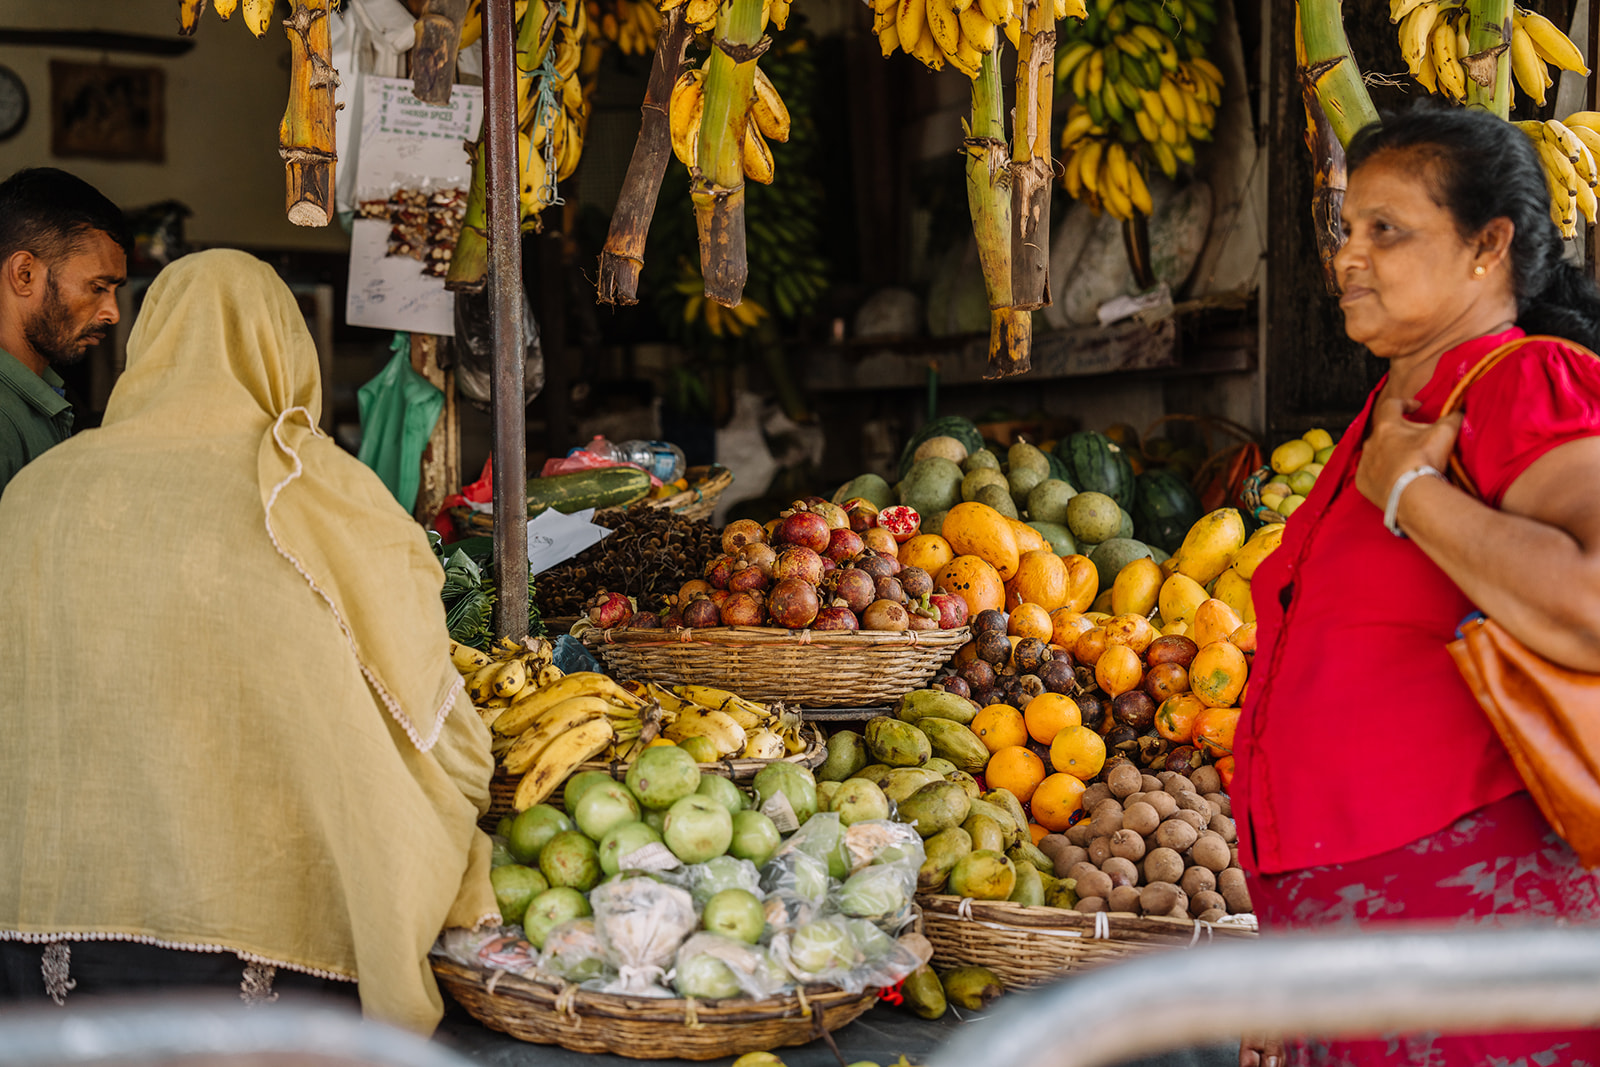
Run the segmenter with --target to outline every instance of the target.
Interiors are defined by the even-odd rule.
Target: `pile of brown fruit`
[[[969,653],[964,649],[953,672],[931,685],[970,699],[982,707],[1004,703],[1021,710],[1037,695],[1048,692],[1069,695],[1079,703],[1084,725],[1097,730],[1105,715],[1104,701],[1084,691],[1070,654],[1038,638],[1015,638],[1007,636],[1008,614],[991,608],[980,612],[973,622],[973,642]]]
[[[541,614],[547,618],[565,618],[583,614],[587,602],[599,591],[608,590],[636,598],[640,611],[659,612],[669,609],[671,599],[685,581],[699,575],[720,544],[717,532],[710,523],[686,519],[663,508],[637,507],[626,511],[612,510],[598,512],[592,521],[613,531],[609,536],[567,562],[544,572],[538,576],[537,601]]]
[[[1167,770],[1152,776],[1124,759],[1113,764],[1104,781],[1089,786],[1081,800],[1088,815],[1064,833],[1044,836],[1037,847],[1051,859],[1057,876],[1075,879],[1079,911],[1157,915],[1214,922],[1230,914],[1252,912],[1253,908],[1238,859],[1236,827],[1216,768],[1201,766],[1188,776]]]

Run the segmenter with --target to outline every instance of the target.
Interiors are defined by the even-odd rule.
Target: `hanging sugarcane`
[[[422,102],[437,106],[446,106],[450,102],[463,26],[468,7],[468,0],[413,0],[412,6],[415,16],[415,42],[411,55],[413,93]]]
[[[718,9],[710,57],[706,65],[695,164],[692,170],[691,198],[695,209],[706,297],[728,308],[739,305],[748,273],[744,224],[744,196],[746,131],[755,90],[756,62],[771,40],[763,36],[766,18],[762,0],[723,0]]]
[[[1306,118],[1305,142],[1313,163],[1313,192],[1311,205],[1314,233],[1326,290],[1331,295],[1338,295],[1340,288],[1332,259],[1343,243],[1341,211],[1347,184],[1347,169],[1344,144],[1337,136],[1308,73],[1301,17],[1297,10],[1295,30],[1297,72]]]
[[[1340,145],[1347,145],[1354,133],[1362,127],[1379,119],[1350,48],[1343,25],[1341,0],[1299,0],[1297,15],[1305,55],[1299,70],[1300,78],[1313,89]]]
[[[286,164],[286,211],[289,221],[300,226],[325,226],[332,216],[335,173],[335,90],[340,81],[331,61],[330,0],[294,0],[289,18],[284,23],[291,47],[291,75],[289,101],[279,130],[279,152]]]
[[[1031,312],[1014,307],[1012,272],[1012,188],[1011,151],[1006,141],[1004,99],[1000,57],[1003,48],[999,45],[981,57],[972,87],[972,114],[963,144],[968,203],[991,311],[987,378],[1025,373],[1031,366]]]
[[[1487,110],[1504,119],[1509,118],[1512,92],[1511,81],[1510,43],[1513,31],[1511,0],[1467,0],[1465,17],[1468,52],[1461,60],[1467,83],[1467,104]]]
[[[1054,177],[1051,137],[1057,9],[1054,0],[1023,0],[1016,69],[1011,166],[1012,194],[1011,244],[1012,306],[1020,310],[1038,309],[1051,304],[1049,284],[1050,241],[1049,236],[1051,190]],[[1081,18],[1086,12],[1081,0],[1076,0],[1074,14]]]
[[[599,257],[598,297],[602,303],[628,305],[637,303],[637,292],[645,245],[665,171],[672,153],[668,104],[693,31],[681,5],[668,12],[658,40],[643,104],[641,130],[625,175],[604,248]]]

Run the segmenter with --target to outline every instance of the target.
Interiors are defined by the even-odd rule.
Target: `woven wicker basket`
[[[762,1001],[743,999],[704,1002],[592,993],[504,973],[471,968],[437,958],[430,961],[441,985],[473,1016],[488,1027],[527,1042],[559,1046],[584,1053],[606,1053],[637,1059],[664,1060],[668,1059],[709,1060],[805,1044],[858,1018],[878,999],[876,989],[853,995],[830,987],[817,987]]]
[[[638,506],[670,510],[681,517],[692,520],[709,520],[722,493],[732,484],[734,477],[730,470],[720,465],[714,465],[689,468],[685,475],[690,488],[672,496],[642,501]]]
[[[761,627],[717,627],[697,630],[590,630],[583,635],[584,643],[598,652],[613,675],[671,683],[699,683],[727,689],[750,699],[807,707],[852,707],[891,704],[928,681],[971,637],[970,629],[891,632],[787,630]]]
[[[1125,913],[1095,914],[1002,902],[970,901],[950,895],[918,895],[926,934],[934,949],[933,962],[940,966],[983,966],[994,972],[1008,988],[1049,984],[1070,974],[1151,951],[1188,948],[1215,939],[1251,938],[1257,935],[1253,926],[1212,924],[1164,917],[1142,917]]]
[[[737,782],[749,782],[759,771],[775,762],[787,762],[810,768],[820,766],[827,757],[825,735],[817,725],[806,723],[801,728],[801,736],[807,740],[807,746],[802,752],[776,760],[732,758],[715,763],[699,764],[701,773],[721,775]],[[486,832],[492,832],[501,817],[515,814],[513,801],[521,776],[508,772],[498,764],[490,783],[491,804],[488,813],[478,821]],[[601,771],[620,781],[625,777],[629,764],[593,760],[579,765],[574,772]],[[560,793],[558,789],[545,803],[561,808]]]
[[[1263,486],[1273,479],[1275,472],[1269,466],[1260,468],[1246,479],[1240,494],[1241,500],[1257,520],[1263,524],[1283,523],[1287,520],[1278,512],[1262,504],[1260,492]]]

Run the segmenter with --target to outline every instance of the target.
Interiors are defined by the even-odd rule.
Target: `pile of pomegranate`
[[[912,631],[957,628],[966,625],[968,610],[963,598],[934,591],[933,578],[925,569],[900,564],[899,546],[916,534],[920,520],[911,507],[890,507],[880,512],[866,501],[853,501],[848,509],[815,496],[798,501],[767,525],[748,519],[732,521],[721,533],[722,552],[709,560],[703,578],[684,582],[666,614],[627,611],[610,600],[591,605],[590,618],[597,625],[636,628],[703,628],[721,626],[768,626],[793,630]]]

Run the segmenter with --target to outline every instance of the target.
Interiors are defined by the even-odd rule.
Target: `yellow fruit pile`
[[[1262,486],[1260,493],[1262,505],[1287,518],[1304,503],[1328,459],[1332,456],[1335,444],[1331,434],[1322,429],[1313,429],[1301,437],[1281,444],[1271,454],[1270,463],[1274,473],[1273,479]]]

